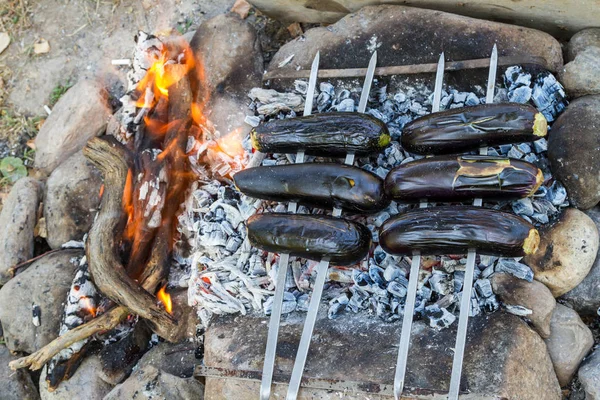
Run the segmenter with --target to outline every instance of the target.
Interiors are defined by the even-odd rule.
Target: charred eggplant
[[[252,245],[266,251],[278,253],[288,253],[292,255],[318,261],[325,257],[334,265],[351,265],[360,261],[368,254],[371,244],[371,232],[361,224],[344,219],[324,216],[276,213],[254,215],[247,220],[248,239]]]
[[[535,253],[539,245],[540,239],[538,231],[528,222],[518,216],[500,211],[478,207],[466,206],[454,207],[444,206],[425,209],[415,209],[386,221],[382,226],[379,233],[380,245],[387,252],[394,255],[410,255],[414,251],[420,251],[421,255],[452,254],[465,254],[471,248],[476,249],[479,254],[513,257],[517,257]]]
[[[253,146],[256,150],[266,153],[295,153],[300,150],[304,150],[306,154],[319,156],[342,157],[349,153],[364,155],[375,153],[380,151],[389,145],[390,139],[389,131],[383,122],[367,114],[350,112],[337,112],[333,113],[319,114],[294,118],[268,121],[252,130],[251,135]]]
[[[424,199],[435,201],[460,201],[472,198],[504,199],[528,197],[535,193],[543,181],[543,172],[533,164],[523,161],[503,157],[483,156],[439,156],[441,157],[426,158],[403,164],[390,171],[385,180],[385,190],[389,198],[402,201],[417,201]]]
[[[379,211],[386,207],[390,202],[386,200],[382,179],[377,175],[357,167],[332,163],[307,163],[299,164],[255,167],[238,172],[234,177],[235,184],[241,192],[251,197],[282,202],[292,201],[322,208],[340,207],[348,211],[359,213],[367,213]]]
[[[408,151],[418,154],[451,154],[476,149],[482,146],[493,146],[503,144],[536,141],[547,134],[547,122],[544,116],[536,109],[529,105],[514,103],[504,104],[487,104],[470,107],[459,108],[431,114],[421,117],[409,123],[404,127],[401,139],[402,146]]]

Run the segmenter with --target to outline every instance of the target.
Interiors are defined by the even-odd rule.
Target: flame
[[[229,133],[222,137],[217,140],[219,147],[223,152],[231,157],[243,156],[245,151],[242,145],[242,137],[243,132],[241,127],[235,129]]]
[[[157,296],[158,300],[164,305],[166,311],[170,314],[172,314],[172,303],[170,295],[166,292],[166,285],[165,285],[158,291]]]
[[[104,184],[102,184],[99,191],[99,198],[101,199],[104,193],[105,188]]]
[[[80,298],[80,303],[82,303],[82,308],[87,311],[93,316],[91,317],[96,317],[97,310],[93,303],[89,297],[84,297]]]

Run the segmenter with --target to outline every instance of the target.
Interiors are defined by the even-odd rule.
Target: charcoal
[[[520,215],[524,215],[531,216],[535,213],[534,212],[533,204],[530,198],[525,198],[514,201],[511,205],[514,213]]]
[[[317,110],[321,113],[328,109],[330,106],[332,101],[332,97],[329,93],[325,92],[322,92],[318,95],[317,100]]]
[[[322,93],[327,93],[330,97],[334,97],[335,95],[335,90],[334,86],[330,83],[326,82],[321,82],[319,86],[319,91]]]
[[[500,152],[503,155],[507,155],[509,151],[513,148],[513,146],[509,144],[504,144],[506,145],[501,145],[499,146]]]
[[[290,292],[284,292],[284,295],[282,307],[282,314],[286,314],[292,312],[296,309],[297,304],[296,297]],[[274,299],[274,296],[271,296],[264,302],[263,307],[265,315],[270,315],[272,311]]]
[[[533,272],[530,267],[526,265],[516,261],[514,259],[502,258],[497,263],[495,271],[498,272],[505,272],[510,274],[518,278],[526,280],[530,283],[533,279]]]
[[[385,178],[389,172],[389,169],[384,168],[382,167],[378,167],[375,171],[375,173],[383,179],[385,179]]]
[[[469,317],[473,317],[478,315],[481,313],[481,309],[479,304],[479,300],[475,297],[475,292],[473,292],[473,296],[471,297],[470,308]]]
[[[546,199],[551,202],[555,206],[559,206],[566,202],[567,193],[565,188],[559,181],[555,181],[548,190],[546,195]]]
[[[454,276],[454,291],[455,293],[459,293],[462,289],[464,284],[465,272],[463,271],[455,271]]]
[[[390,118],[377,109],[373,108],[367,111],[367,114],[371,115],[376,118],[384,122],[385,123],[389,122]]]
[[[479,105],[480,103],[480,101],[478,97],[473,93],[469,93],[465,101],[465,106],[472,106]]]
[[[441,269],[446,272],[449,273],[453,273],[458,263],[458,261],[450,258],[451,257],[442,256],[441,260]]]
[[[453,294],[448,294],[439,299],[435,304],[439,307],[442,308],[447,308],[451,306],[452,304],[456,303],[458,297],[456,294],[452,293]]]
[[[486,279],[490,277],[494,272],[494,267],[495,266],[491,265],[484,268],[481,273],[481,277],[482,279]]]
[[[512,91],[509,90],[508,94],[508,98],[509,102],[521,103],[524,104],[528,102],[531,98],[532,94],[532,89],[528,86],[522,86],[517,88]]]
[[[523,317],[533,314],[532,310],[522,306],[518,305],[505,305],[505,307],[506,311],[512,314]]]
[[[407,100],[407,96],[402,92],[399,92],[395,94],[393,98],[396,103],[403,103]]]
[[[449,327],[457,318],[451,313],[444,308],[440,308],[438,305],[434,304],[429,306],[425,307],[424,317],[429,323],[430,327],[439,330]]]
[[[538,213],[549,214],[556,214],[558,211],[553,204],[549,201],[545,199],[536,199],[533,203],[534,210]]]
[[[493,293],[490,280],[486,279],[478,279],[475,283],[475,290],[476,288],[478,294],[482,297],[487,298],[493,295]]]
[[[493,312],[497,310],[500,306],[499,302],[496,296],[492,294],[490,297],[484,299],[483,306],[487,312]]]
[[[504,103],[508,102],[508,93],[507,89],[503,88],[499,88],[498,90],[497,88],[493,101],[493,103]],[[483,100],[482,103],[484,103]]]
[[[504,79],[505,87],[508,88],[509,92],[519,87],[525,86],[529,87],[531,84],[531,74],[523,71],[522,67],[518,66],[512,66],[507,68],[504,75]]]
[[[381,268],[375,265],[370,265],[369,268],[369,276],[372,281],[380,287],[380,288],[385,289],[387,285],[387,283],[384,277],[384,270]]]
[[[520,159],[524,156],[524,153],[516,146],[512,146],[510,150],[507,155],[511,158]]]
[[[536,106],[549,122],[553,122],[560,113],[565,109],[568,104],[567,97],[563,87],[550,72],[545,72],[540,74],[535,78],[532,96],[533,101]]]
[[[443,295],[450,293],[453,288],[453,284],[450,280],[448,275],[440,271],[434,270],[429,280],[429,284],[432,290],[437,293]]]
[[[535,152],[539,154],[540,153],[547,151],[548,147],[548,143],[547,139],[543,138],[542,138],[534,142],[533,143]]]
[[[429,288],[425,286],[422,286],[422,287],[418,289],[417,293],[419,297],[425,300],[431,300],[432,290]]]
[[[542,224],[546,224],[549,222],[549,218],[547,214],[540,213],[536,213],[532,215],[531,218],[538,222]]]
[[[393,281],[398,278],[400,277],[404,277],[403,271],[401,269],[394,265],[389,265],[384,271],[384,279],[389,282]]]
[[[494,264],[498,259],[499,258],[495,256],[485,255],[481,255],[480,258],[480,263],[485,266],[493,266]]]
[[[441,98],[440,103],[440,108],[441,110],[445,110],[449,108],[449,105],[453,102],[454,96],[451,94],[447,96]]]
[[[387,287],[387,291],[394,296],[399,297],[397,298],[402,298],[406,297],[407,292],[407,288],[399,283],[394,281],[393,281],[389,283]]]
[[[354,284],[358,286],[359,287],[364,287],[369,286],[373,283],[368,274],[364,272],[360,271],[356,269],[353,269],[352,277]]]
[[[299,93],[305,96],[308,90],[308,83],[307,81],[299,80],[295,80],[294,83],[295,90]]]
[[[330,302],[330,306],[328,310],[328,318],[333,319],[337,318],[341,313],[345,309],[349,302],[348,296],[344,293]]]
[[[349,98],[342,100],[339,104],[335,106],[336,111],[341,112],[351,112],[355,111],[355,103],[353,99]]]
[[[383,86],[381,87],[372,89],[369,96],[369,102],[374,103],[384,103],[387,97],[387,86]]]
[[[490,147],[488,150],[488,155],[493,156],[498,156],[500,155],[498,151],[494,148]]]
[[[525,143],[520,143],[517,147],[522,153],[526,154],[531,152],[531,147],[529,144]]]
[[[407,115],[400,115],[395,121],[396,124],[398,125],[399,129],[402,129],[405,125],[413,120],[413,119],[411,116]]]
[[[426,109],[424,108],[422,104],[421,104],[416,101],[412,101],[409,107],[409,110],[413,113],[419,116],[422,116],[427,114],[428,113]]]
[[[453,103],[463,103],[466,101],[468,93],[464,92],[455,92],[454,95],[453,99]]]
[[[350,91],[345,89],[344,89],[340,91],[336,97],[336,104],[342,101],[343,100],[350,98]]]
[[[524,157],[525,161],[532,163],[536,163],[538,161],[538,157],[534,154],[533,153],[529,153]]]

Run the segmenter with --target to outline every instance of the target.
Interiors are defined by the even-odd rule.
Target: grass
[[[182,35],[188,32],[189,29],[193,23],[193,20],[190,18],[186,18],[184,23],[177,26],[177,31]]]
[[[56,104],[61,97],[66,93],[68,89],[72,87],[73,85],[74,84],[69,81],[67,81],[64,85],[60,84],[55,87],[52,91],[50,95],[49,102],[49,106],[52,107]]]
[[[29,5],[27,0],[2,0],[0,3],[0,31],[6,31],[11,33],[11,36],[16,31],[20,31],[30,26],[31,22],[28,17]]]

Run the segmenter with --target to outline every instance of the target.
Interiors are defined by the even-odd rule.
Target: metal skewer
[[[394,380],[394,396],[396,400],[399,400],[404,388],[405,377],[410,340],[416,297],[418,282],[418,276],[420,267],[421,257],[419,252],[415,251],[413,254],[410,271],[408,287],[402,324],[402,328],[400,340]],[[436,75],[432,108],[432,112],[439,112],[441,97],[445,59],[443,51],[439,58]],[[420,208],[427,208],[427,200],[425,199],[420,202]]]
[[[276,353],[277,342],[286,280],[290,254],[280,254],[279,265],[276,278],[276,287],[271,315],[269,322],[268,334],[260,390],[260,400],[268,400],[270,396]],[[317,52],[312,64],[303,116],[311,115],[313,103],[320,57],[319,51]],[[304,160],[304,151],[297,151],[295,163],[302,163]],[[288,205],[288,213],[295,213],[297,209],[297,202],[290,202]]]
[[[317,275],[299,345],[286,397],[286,400],[295,400],[298,394],[312,336],[317,317],[318,309],[321,298],[329,264],[329,260],[323,258],[317,266]],[[364,113],[366,109],[368,98],[377,61],[377,52],[374,52],[370,60],[362,90],[358,108],[358,113]],[[345,161],[346,166],[354,164],[354,153],[347,153]],[[335,207],[332,214],[335,217],[339,217],[342,211],[340,207]]]
[[[463,290],[460,305],[460,311],[453,363],[448,399],[453,400],[457,400],[459,394],[463,360],[467,333],[468,319],[470,310],[472,289],[476,254],[476,249],[469,249],[467,259]],[[493,104],[497,67],[497,46],[494,45],[490,59],[490,67],[489,71],[486,95],[486,104]],[[488,146],[484,146],[480,148],[480,155],[487,155],[488,150]],[[482,206],[482,198],[476,198],[473,204],[476,206]]]

